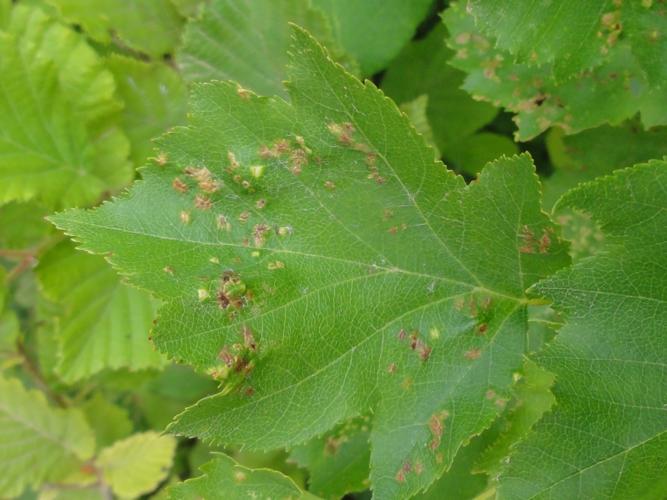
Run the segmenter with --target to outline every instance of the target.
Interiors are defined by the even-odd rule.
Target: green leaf
[[[226,455],[218,454],[215,459],[202,466],[204,475],[170,487],[170,500],[194,500],[202,498],[216,498],[222,491],[228,500],[238,500],[250,498],[258,498],[267,499],[271,498],[282,499],[290,498],[304,500],[314,500],[316,497],[299,489],[293,481],[279,472],[267,469],[252,469],[242,466]]]
[[[368,417],[361,417],[341,424],[329,432],[293,449],[290,454],[290,460],[295,461],[298,465],[307,469],[309,473],[308,490],[315,494],[327,498],[341,498],[347,493],[364,490],[368,487],[370,453]]]
[[[110,445],[117,440],[127,437],[132,431],[133,426],[128,413],[125,409],[112,403],[99,393],[96,393],[80,407],[84,413],[87,421],[95,432],[97,450]]]
[[[495,435],[493,427],[479,436],[474,437],[471,441],[459,450],[449,470],[438,479],[426,492],[419,494],[413,498],[421,500],[466,500],[475,498],[484,491],[488,482],[488,476],[473,470],[475,462]]]
[[[51,212],[41,204],[34,202],[21,203],[15,202],[11,202],[4,205],[0,206],[0,226],[2,230],[0,233],[0,248],[7,249],[21,250],[36,246],[42,241],[45,236],[55,232],[53,227],[46,222],[45,217]]]
[[[208,0],[171,0],[171,1],[179,12],[183,17],[194,17],[199,10],[201,5],[205,4]]]
[[[94,439],[93,434],[80,411],[71,409],[66,410],[49,407],[43,394],[35,390],[26,390],[18,380],[0,377],[0,425],[2,440],[0,451],[0,466],[2,470],[0,477],[0,495],[7,497],[19,496],[26,487],[37,487],[45,481],[57,481],[78,468],[82,461],[90,458],[94,450]]]
[[[115,494],[121,497],[136,497],[150,492],[166,477],[171,467],[176,444],[175,438],[158,434],[154,432],[143,432],[117,442],[112,446],[101,451],[95,463],[100,470],[104,480],[111,488]]]
[[[114,41],[121,44],[125,44],[130,48],[156,58],[173,52],[184,21],[175,6],[168,0],[146,0],[138,1],[116,0],[96,0],[92,2],[88,0],[46,0],[51,4],[57,7],[64,18],[69,22],[80,25],[91,38],[97,41],[108,44]]]
[[[241,2],[233,0],[214,0],[204,8],[200,17],[189,22],[185,29],[183,45],[178,54],[177,62],[186,80],[193,82],[202,82],[212,80],[232,80],[247,88],[264,95],[287,95],[283,86],[290,34],[288,23],[292,22],[307,28],[329,47],[336,47],[329,23],[320,11],[313,9],[309,0],[255,0],[251,2]]]
[[[475,460],[475,470],[485,472],[493,476],[497,476],[502,462],[510,453],[512,446],[521,441],[548,410],[553,406],[555,399],[550,390],[554,383],[554,376],[528,359],[525,364],[522,376],[514,389],[513,396],[506,415],[502,417],[500,425],[501,429],[498,435]]]
[[[533,3],[516,0],[470,0],[468,8],[483,31],[490,33],[496,40],[496,46],[513,54],[519,62],[535,65],[554,63],[554,73],[559,80],[570,78],[584,71],[607,62],[607,56],[621,45],[627,43],[652,85],[661,86],[667,77],[667,39],[663,36],[667,29],[667,9],[663,3],[651,0],[616,2],[605,0],[588,0],[584,2],[565,0],[557,2]]]
[[[450,66],[448,62],[454,54],[444,43],[446,31],[443,25],[438,25],[423,39],[409,43],[388,68],[382,80],[382,90],[399,104],[411,101],[421,95],[428,95],[427,118],[432,127],[437,147],[443,152],[454,146],[463,138],[470,135],[493,119],[498,111],[490,104],[476,101],[460,88],[465,76],[463,72]]]
[[[502,156],[511,156],[519,152],[517,145],[510,139],[506,136],[490,132],[479,132],[467,137],[463,138],[449,146],[444,152],[445,160],[450,164],[458,169],[471,175],[475,175],[482,171],[483,167],[489,162]]]
[[[532,65],[528,63],[517,63],[511,55],[496,46],[497,40],[482,34],[474,19],[457,3],[453,3],[442,16],[451,34],[448,43],[456,52],[450,64],[467,73],[463,87],[476,99],[488,101],[516,113],[515,121],[518,127],[517,140],[528,140],[552,126],[559,126],[568,134],[606,124],[617,125],[641,111],[645,127],[663,124],[661,117],[667,119],[667,115],[653,113],[648,119],[644,119],[645,110],[653,110],[657,98],[665,91],[652,90],[647,76],[628,43],[621,41],[605,57],[603,63],[590,70],[579,73],[566,80],[560,81],[553,76],[553,64]],[[562,6],[562,2],[552,4]],[[572,12],[579,11],[573,7]]]
[[[64,381],[70,383],[92,375],[102,370],[126,367],[136,370],[152,367],[161,367],[165,362],[147,339],[157,304],[147,293],[124,284],[110,266],[100,257],[77,252],[69,242],[62,242],[43,256],[36,271],[44,293],[62,306],[63,311],[57,322],[57,336],[60,345],[57,371]]]
[[[137,284],[165,299],[154,335],[156,345],[173,358],[193,364],[225,383],[222,393],[204,399],[181,414],[171,430],[217,443],[244,445],[251,450],[297,445],[348,419],[372,411],[372,477],[376,494],[384,498],[404,496],[425,487],[446,469],[463,442],[489,425],[499,408],[484,396],[490,388],[503,395],[512,383],[512,372],[521,366],[526,332],[526,287],[568,262],[566,251],[540,207],[538,180],[528,155],[493,162],[471,186],[440,164],[401,112],[369,82],[363,84],[337,66],[305,32],[295,28],[289,87],[291,102],[237,94],[234,84],[216,83],[194,87],[191,125],[161,139],[166,164],[147,168],[129,195],[90,211],[68,211],[52,219],[92,252],[113,254],[108,258]],[[401,474],[408,463],[423,465],[423,474]]]
[[[99,58],[80,35],[50,19],[37,7],[14,6],[8,30],[0,33],[0,148],[0,202],[37,198],[50,206],[61,207],[93,204],[106,191],[120,188],[132,179],[132,168],[127,161],[128,141],[117,127],[107,120],[119,105],[113,98],[114,90],[113,76],[104,67]]]
[[[667,453],[667,423],[664,406],[667,377],[664,362],[667,350],[664,334],[667,322],[667,262],[665,248],[667,237],[667,162],[655,161],[620,171],[572,190],[558,204],[589,213],[605,233],[605,248],[593,257],[584,260],[537,284],[534,291],[554,302],[554,307],[563,312],[567,320],[554,341],[536,360],[557,377],[553,391],[557,402],[555,409],[538,424],[532,434],[513,453],[509,467],[501,477],[500,498],[664,498],[667,485],[664,469],[664,458]]]
[[[416,129],[422,136],[426,143],[433,148],[435,160],[440,158],[440,153],[434,139],[433,131],[427,117],[428,97],[425,93],[411,101],[406,102],[400,105],[400,109],[405,113]]]
[[[135,164],[141,165],[152,152],[153,148],[151,140],[172,127],[184,123],[186,114],[186,94],[185,87],[178,74],[164,63],[147,63],[114,54],[106,60],[107,66],[114,75],[118,88],[118,94],[125,103],[122,118],[122,127],[130,139],[132,148],[131,158]]]
[[[432,0],[366,0],[362,2],[355,0],[313,0],[313,4],[326,12],[331,20],[335,35],[345,50],[359,62],[362,75],[371,75],[382,69],[400,52],[403,47],[414,35],[419,24],[426,16],[432,3]]]
[[[555,167],[555,172],[544,181],[544,190],[545,206],[551,207],[561,195],[578,184],[611,173],[614,169],[623,168],[667,155],[667,128],[663,127],[645,131],[640,129],[637,124],[631,122],[619,127],[605,126],[585,131],[575,135],[567,136],[558,129],[554,129],[548,134],[546,142],[552,162]]]

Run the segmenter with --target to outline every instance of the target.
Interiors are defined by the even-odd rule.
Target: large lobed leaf
[[[554,125],[561,127],[568,134],[605,124],[616,125],[640,112],[643,124],[646,128],[667,123],[664,104],[667,97],[667,90],[657,83],[636,48],[634,42],[651,54],[652,65],[665,67],[664,51],[652,52],[664,43],[660,34],[665,28],[640,28],[637,39],[625,33],[617,39],[590,69],[580,71],[566,79],[558,79],[554,62],[538,58],[527,61],[515,59],[492,34],[488,34],[480,29],[484,24],[474,17],[475,9],[466,9],[460,2],[451,4],[442,16],[451,34],[448,43],[456,52],[450,63],[467,73],[463,87],[477,99],[487,101],[516,113],[515,121],[518,127],[516,135],[518,140],[528,140]],[[509,26],[526,25],[522,30],[516,29],[512,33],[528,33],[531,25],[544,28],[532,35],[550,37],[558,28],[557,36],[571,28],[580,29],[576,22],[563,26],[555,20],[545,25],[536,20],[532,24],[530,17],[515,17]],[[589,1],[583,9],[572,8],[573,2],[553,2],[548,10],[561,8],[569,16],[579,17],[581,11],[591,11],[589,3],[599,5],[602,13],[611,1]],[[545,12],[534,2],[514,2],[504,13],[512,17],[532,8]],[[647,9],[642,19],[654,19],[659,23],[665,23],[665,5],[656,1],[651,11]],[[653,42],[650,37],[658,33],[658,39]],[[523,8],[514,8],[516,4],[525,4]],[[535,50],[540,50],[547,45],[538,45]],[[640,2],[623,2],[624,6]],[[567,34],[557,39],[565,41]],[[502,25],[494,20],[495,27]]]
[[[667,491],[664,460],[667,453],[667,413],[664,405],[667,397],[666,341],[667,311],[667,162],[653,161],[597,180],[570,191],[558,204],[587,212],[599,223],[606,237],[604,247],[595,255],[539,283],[535,288],[567,316],[567,322],[554,341],[538,358],[539,363],[555,374],[556,408],[537,425],[534,433],[513,452],[510,465],[501,477],[500,498],[633,498],[652,499],[664,498]]]
[[[0,458],[0,466],[2,470],[0,477],[0,495],[7,497],[18,496],[27,486],[39,486],[42,482],[61,480],[68,474],[76,470],[84,461],[93,455],[95,443],[93,433],[79,410],[70,409],[64,410],[49,406],[43,394],[35,390],[26,390],[18,380],[0,377]]]
[[[333,63],[307,33],[295,28],[288,87],[292,105],[278,99],[257,98],[226,83],[198,85],[193,89],[191,125],[161,139],[162,157],[125,196],[92,211],[69,211],[53,217],[55,223],[82,243],[85,250],[105,254],[132,281],[166,300],[153,336],[157,346],[172,357],[207,370],[224,383],[223,391],[186,410],[171,427],[174,432],[201,437],[208,441],[265,449],[298,444],[331,428],[339,422],[371,411],[371,481],[376,494],[384,499],[408,495],[426,487],[446,469],[463,443],[490,424],[502,408],[514,371],[520,367],[526,343],[526,287],[567,263],[566,253],[547,217],[541,211],[537,178],[529,156],[502,159],[488,166],[472,186],[444,168],[397,108],[370,83],[362,84]]]

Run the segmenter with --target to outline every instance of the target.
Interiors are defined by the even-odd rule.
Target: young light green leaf
[[[94,438],[92,432],[80,411],[71,409],[66,410],[53,408],[47,403],[43,394],[35,390],[26,390],[18,380],[0,377],[0,427],[1,431],[0,464],[2,471],[0,475],[0,495],[7,497],[19,496],[26,487],[37,487],[45,481],[55,481],[78,469],[84,460],[90,458],[94,450]]]
[[[103,43],[111,43],[114,39],[132,49],[157,58],[173,52],[183,24],[183,19],[170,0],[147,0],[137,1],[115,0],[96,0],[92,2],[88,0],[46,0],[52,5],[56,6],[66,21],[80,25],[91,38]]]
[[[553,129],[549,132],[546,142],[550,157],[555,169],[554,173],[544,180],[543,186],[545,207],[551,207],[567,191],[580,183],[592,180],[596,177],[606,175],[619,168],[623,168],[667,155],[667,127],[662,127],[644,131],[635,123],[629,122],[617,127],[604,126],[567,136],[559,129]]]
[[[419,24],[426,16],[432,4],[431,0],[412,0],[408,2],[401,0],[366,0],[362,2],[355,0],[313,0],[314,5],[322,9],[331,19],[335,35],[345,50],[351,54],[360,64],[362,76],[371,75],[385,67],[414,35]]]
[[[131,158],[137,166],[144,163],[153,150],[151,140],[172,127],[185,122],[186,108],[186,94],[185,87],[179,75],[166,64],[156,62],[148,63],[114,54],[105,61],[116,79],[119,95],[125,104],[122,117],[122,126],[131,141]]]
[[[329,47],[336,47],[329,23],[322,13],[312,7],[310,0],[214,0],[204,8],[200,18],[191,20],[186,26],[183,45],[178,54],[177,62],[187,81],[202,82],[212,80],[231,80],[250,90],[265,95],[287,95],[283,85],[290,35],[288,23],[292,22],[307,28]],[[242,87],[238,92],[245,92]]]
[[[552,344],[536,359],[557,377],[553,390],[557,404],[513,454],[510,465],[500,478],[500,498],[664,498],[667,487],[664,465],[667,448],[667,422],[665,406],[667,382],[665,328],[667,324],[667,267],[667,161],[655,161],[620,171],[577,188],[566,194],[558,205],[588,212],[605,232],[605,248],[593,257],[583,260],[536,285],[535,291],[554,302],[554,307],[564,312],[567,321]]]
[[[441,152],[445,152],[450,148],[492,120],[497,113],[496,109],[490,104],[473,100],[468,93],[460,88],[463,83],[465,74],[447,63],[455,53],[444,44],[446,31],[443,25],[439,25],[430,32],[425,39],[409,43],[388,68],[382,80],[382,90],[399,104],[411,101],[421,95],[428,95],[427,116],[433,130],[436,144]]]
[[[317,497],[303,491],[289,478],[276,471],[265,469],[252,469],[242,466],[226,455],[218,454],[215,459],[202,466],[203,475],[173,486],[169,490],[171,500],[194,500],[202,498],[215,498],[223,491],[227,500],[244,500],[248,498],[315,500]]]
[[[566,252],[547,216],[541,212],[537,177],[529,156],[503,159],[487,167],[472,186],[443,167],[397,107],[370,83],[362,84],[331,61],[320,46],[303,31],[294,28],[289,87],[291,102],[237,94],[235,85],[219,83],[195,86],[191,126],[170,134],[161,141],[166,164],[143,170],[144,177],[127,196],[92,211],[71,211],[54,216],[53,221],[95,253],[114,253],[108,258],[135,282],[167,300],[153,335],[157,346],[172,357],[192,364],[224,382],[224,390],[181,413],[171,430],[218,443],[243,445],[253,450],[297,445],[350,418],[372,411],[372,478],[376,493],[384,498],[408,495],[425,487],[447,468],[462,443],[487,426],[499,412],[499,404],[484,395],[493,388],[501,398],[512,382],[512,372],[521,366],[526,332],[526,287],[568,262]],[[420,463],[422,474],[404,468]]]
[[[661,2],[650,0],[623,1],[589,0],[582,2],[575,0],[536,3],[519,0],[471,0],[468,4],[468,9],[482,30],[492,35],[496,40],[496,46],[515,55],[518,61],[534,65],[554,63],[554,73],[559,80],[570,78],[607,62],[607,56],[622,44],[627,43],[652,85],[662,86],[667,76],[667,41],[663,35],[667,30],[667,7]]]
[[[308,490],[324,498],[340,498],[348,493],[366,490],[369,485],[370,437],[369,417],[360,417],[343,423],[327,433],[293,449],[290,454],[290,460],[307,469],[309,473]]]
[[[96,466],[100,469],[103,479],[120,498],[136,497],[150,492],[166,477],[171,467],[177,440],[171,436],[160,435],[154,432],[143,432],[117,442],[112,446],[101,451],[95,462]]]
[[[50,206],[56,207],[86,205],[97,201],[104,191],[118,189],[132,179],[131,165],[127,162],[128,140],[108,118],[119,107],[114,98],[113,76],[103,66],[99,58],[80,35],[46,16],[39,8],[19,5],[13,8],[7,31],[0,32],[0,84],[4,96],[0,101],[0,202],[37,198]]]
[[[131,434],[133,426],[126,409],[112,403],[99,393],[96,393],[80,407],[92,429],[94,429],[96,440],[97,450],[107,447],[116,441],[124,438]]]
[[[443,16],[451,35],[448,43],[456,52],[450,64],[468,73],[463,88],[472,94],[475,99],[485,100],[504,107],[518,115],[514,119],[518,127],[516,137],[520,140],[529,140],[553,125],[559,126],[569,134],[606,124],[616,125],[642,111],[654,107],[655,90],[651,90],[647,75],[626,41],[621,40],[604,58],[604,63],[591,70],[580,73],[566,80],[560,81],[553,76],[553,65],[549,63],[538,65],[515,62],[511,55],[496,46],[496,40],[481,33],[473,17],[458,3],[452,3]],[[643,119],[645,127],[663,124],[659,122],[660,116],[654,114],[649,121]]]
[[[59,360],[57,371],[64,381],[70,383],[92,375],[102,370],[126,367],[136,370],[163,366],[165,361],[148,340],[150,327],[158,305],[146,292],[138,290],[123,283],[111,267],[100,257],[77,252],[69,242],[62,242],[42,257],[36,271],[44,293],[62,306],[62,313],[58,319],[56,333],[59,343]]]

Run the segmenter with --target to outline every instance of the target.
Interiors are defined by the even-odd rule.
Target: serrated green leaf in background
[[[537,178],[529,156],[504,159],[488,166],[472,186],[444,168],[398,109],[370,83],[363,84],[340,69],[306,33],[295,28],[289,86],[291,102],[238,94],[235,85],[221,83],[195,86],[191,126],[165,137],[160,144],[168,164],[147,168],[129,195],[94,211],[69,211],[52,219],[94,253],[114,253],[108,258],[135,282],[165,299],[154,335],[156,345],[171,356],[207,370],[226,385],[222,393],[205,399],[181,414],[171,430],[218,443],[243,445],[253,450],[296,445],[335,426],[340,421],[374,410],[372,426],[372,482],[377,495],[387,498],[408,495],[426,487],[446,469],[461,444],[490,424],[500,410],[500,402],[485,397],[490,388],[502,399],[522,361],[526,328],[526,287],[569,261],[549,219],[541,211]]]
[[[516,113],[514,120],[518,127],[516,138],[521,141],[529,140],[552,126],[559,126],[569,134],[606,124],[617,125],[641,111],[644,127],[666,124],[661,119],[667,119],[667,115],[654,112],[656,100],[664,99],[665,89],[651,89],[647,76],[628,44],[621,40],[604,58],[604,63],[561,82],[554,78],[551,64],[534,65],[515,62],[510,54],[496,47],[496,40],[482,33],[473,16],[469,14],[461,3],[452,3],[442,16],[451,35],[447,43],[456,52],[450,64],[467,73],[463,87],[476,99],[488,101]],[[648,119],[643,119],[647,108],[652,113]]]
[[[202,498],[217,498],[224,492],[225,499],[234,500],[243,500],[248,498],[277,499],[314,500],[318,498],[303,491],[290,479],[279,472],[267,469],[253,469],[242,466],[226,455],[218,454],[215,459],[202,466],[203,475],[173,486],[169,490],[171,500],[194,500]]]
[[[174,51],[184,20],[170,0],[141,0],[137,1],[119,0],[46,0],[50,4],[56,6],[64,18],[69,22],[80,25],[91,39],[107,44],[115,42],[155,58],[159,58]]]
[[[36,272],[41,286],[46,296],[62,306],[62,313],[57,320],[56,335],[59,345],[59,360],[57,371],[64,381],[71,383],[106,369],[112,370],[126,367],[136,370],[163,366],[165,361],[148,340],[151,323],[157,308],[157,302],[145,292],[124,284],[111,267],[100,257],[77,252],[69,242],[62,242],[42,257]]]
[[[191,20],[186,27],[181,48],[178,53],[177,62],[186,80],[193,82],[202,82],[212,80],[231,80],[250,90],[263,95],[286,95],[283,83],[290,39],[289,22],[293,22],[308,29],[330,48],[335,46],[330,24],[320,11],[313,8],[310,0],[213,0],[203,10],[199,18]]]
[[[7,497],[19,496],[26,487],[37,487],[43,482],[63,479],[67,474],[77,470],[81,464],[92,456],[94,449],[94,437],[81,411],[70,409],[64,410],[51,407],[47,402],[43,394],[35,390],[26,390],[18,380],[0,377],[0,449],[0,495]]]
[[[556,2],[526,2],[522,0],[470,0],[467,8],[483,31],[492,35],[496,40],[496,46],[515,55],[515,60],[533,65],[553,63],[555,78],[562,80],[576,76],[582,72],[606,63],[608,54],[624,43],[628,45],[652,85],[663,87],[667,74],[667,40],[664,35],[667,30],[667,9],[663,2],[650,0],[611,1],[607,0],[560,0]]]
[[[87,205],[98,201],[104,191],[117,189],[131,180],[132,170],[127,158],[129,145],[124,135],[108,118],[119,107],[114,98],[113,76],[104,68],[100,59],[85,42],[82,36],[50,19],[38,7],[14,6],[7,30],[0,32],[0,87],[2,91],[0,102],[0,202],[35,198],[55,207]]]
[[[362,75],[369,76],[384,68],[401,50],[406,43],[415,35],[418,26],[426,16],[433,0],[367,0],[363,1],[353,0],[313,0],[313,4],[323,10],[331,20],[334,34],[344,49],[356,59],[360,66]]]
[[[107,447],[116,441],[124,438],[131,434],[133,426],[126,409],[110,402],[100,393],[95,393],[92,397],[83,403],[80,407],[92,429],[94,430],[96,439],[96,446],[98,450]]]
[[[152,153],[154,147],[151,140],[172,127],[185,122],[186,108],[186,90],[180,76],[172,68],[161,62],[148,63],[118,55],[112,55],[105,62],[115,78],[119,96],[125,104],[122,114],[122,126],[131,143],[131,158],[136,165],[142,165]]]
[[[543,181],[544,205],[551,208],[561,195],[578,184],[608,174],[619,168],[623,168],[652,159],[660,159],[667,154],[667,127],[662,127],[644,131],[637,123],[630,122],[618,127],[603,126],[573,135],[564,135],[560,129],[554,128],[548,133],[546,143],[550,157],[555,168],[554,173]]]
[[[553,343],[537,357],[537,362],[557,376],[553,391],[558,403],[511,455],[511,462],[500,478],[499,498],[625,498],[662,499],[667,492],[665,457],[667,453],[667,421],[665,407],[667,382],[665,329],[667,324],[667,161],[652,161],[588,183],[567,193],[558,205],[588,212],[605,233],[605,248],[596,255],[559,272],[536,285],[535,292],[553,301],[556,309],[563,312],[566,322]]]
[[[153,432],[146,432],[133,435],[101,451],[95,462],[96,467],[100,470],[103,478],[117,496],[124,498],[129,497],[136,497],[150,492],[166,477],[171,467],[176,444],[175,438]]]
[[[422,94],[428,96],[427,116],[433,130],[436,145],[441,152],[445,153],[463,138],[470,135],[491,121],[497,113],[497,109],[487,103],[475,101],[469,94],[460,88],[465,77],[464,73],[448,64],[454,52],[445,45],[446,30],[442,24],[432,30],[424,39],[414,41],[407,45],[389,66],[382,80],[381,87],[386,94],[400,104],[413,100]]]
[[[308,470],[309,475],[308,486],[307,490],[324,498],[341,498],[347,493],[366,490],[369,485],[370,438],[369,417],[359,417],[339,425],[331,431],[291,450],[289,459]]]

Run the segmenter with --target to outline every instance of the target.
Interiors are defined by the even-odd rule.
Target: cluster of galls
[[[254,338],[252,331],[249,327],[244,326],[242,330],[243,341],[241,342],[223,346],[218,355],[218,359],[222,364],[209,370],[209,373],[214,379],[227,382],[235,385],[246,380],[253,370],[255,366],[255,360],[258,350],[258,345]],[[243,392],[249,396],[253,394],[254,390],[251,386],[247,386]]]
[[[386,180],[379,172],[377,165],[377,153],[372,150],[367,144],[358,141],[353,138],[356,131],[354,126],[349,122],[341,123],[329,123],[327,126],[328,131],[334,136],[341,145],[364,154],[364,160],[367,166],[369,173],[367,177],[373,180],[378,184],[384,184]]]
[[[252,293],[247,288],[245,284],[235,272],[231,271],[225,271],[220,280],[220,285],[216,294],[216,301],[221,309],[227,309],[231,307],[235,309],[240,309],[252,299]]]

